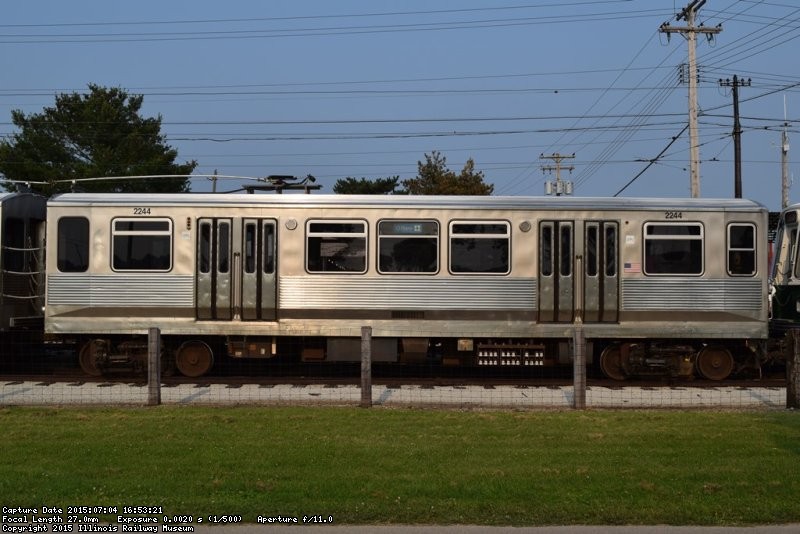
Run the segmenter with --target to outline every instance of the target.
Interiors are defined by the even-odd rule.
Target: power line
[[[492,28],[583,22],[595,22],[600,20],[649,17],[656,13],[663,13],[663,10],[644,10],[627,14],[615,12],[592,13],[579,15],[561,15],[538,17],[518,17],[506,19],[483,19],[466,21],[417,23],[386,25],[354,26],[261,30],[227,30],[180,32],[101,33],[89,34],[20,34],[0,35],[0,44],[68,44],[126,42],[148,42],[241,39],[257,39],[371,34]]]
[[[291,82],[248,84],[187,85],[169,86],[134,86],[128,89],[132,92],[144,92],[156,90],[189,90],[233,88],[319,86],[342,85],[386,84],[429,82],[475,80],[517,78],[544,77],[550,78],[558,76],[592,75],[596,74],[642,70],[650,71],[653,67],[617,69],[612,68],[604,69],[592,69],[557,71],[547,71],[519,73],[510,73],[490,75],[474,75],[384,79],[368,80],[341,80],[337,81],[315,80],[303,82]],[[0,96],[7,91],[19,93],[23,96],[50,96],[54,93],[64,92],[89,93],[86,87],[80,88],[16,88],[0,89]]]
[[[299,16],[214,19],[200,19],[188,20],[184,19],[170,20],[140,21],[116,21],[94,22],[60,23],[12,24],[0,24],[0,27],[64,27],[87,26],[115,26],[181,24],[212,24],[239,22],[255,22],[301,20],[348,18],[396,16],[446,14],[472,12],[495,11],[528,9],[558,7],[572,7],[582,5],[592,5],[629,2],[632,0],[582,0],[584,1],[564,2],[474,8],[388,12],[361,13]]]
[[[257,125],[339,125],[362,124],[388,124],[392,123],[401,124],[483,122],[509,122],[561,120],[579,118],[574,115],[544,115],[540,116],[473,117],[401,118],[366,119],[308,119],[274,120],[257,119],[251,120],[236,120],[170,121],[161,121],[162,125],[182,126]],[[585,116],[581,118],[665,118],[683,116],[679,113],[654,113],[649,115],[631,114]],[[73,124],[94,125],[111,125],[118,122],[101,121],[74,121]],[[12,125],[12,122],[0,122],[0,125]]]

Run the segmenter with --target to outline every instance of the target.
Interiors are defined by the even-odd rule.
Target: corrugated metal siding
[[[487,277],[451,278],[417,277],[396,277],[376,278],[334,275],[330,276],[298,277],[282,277],[279,283],[279,300],[281,309],[375,309],[388,310],[495,309],[534,310],[536,302],[536,279]]]
[[[47,305],[122,307],[149,307],[158,306],[181,307],[194,307],[194,279],[192,275],[154,274],[131,273],[107,275],[77,274],[62,274],[48,275]]]
[[[758,278],[748,279],[692,279],[670,280],[650,278],[644,279],[624,280],[622,286],[622,309],[628,311],[639,310],[686,309],[721,311],[740,310],[759,310],[763,308],[762,280]]]

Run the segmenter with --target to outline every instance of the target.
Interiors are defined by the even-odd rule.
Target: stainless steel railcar
[[[80,362],[85,371],[94,375],[118,362],[145,362],[144,334],[151,326],[161,328],[166,354],[186,376],[203,376],[220,356],[263,358],[288,355],[307,361],[357,361],[360,326],[372,326],[375,343],[373,359],[389,362],[437,361],[444,365],[507,366],[548,366],[571,363],[570,343],[576,323],[580,323],[605,375],[615,378],[653,373],[684,377],[696,372],[716,381],[745,366],[757,366],[768,334],[766,208],[747,200],[283,195],[138,195],[64,194],[48,201],[48,233],[46,333],[81,339]]]
[[[771,305],[771,332],[773,337],[777,339],[782,338],[786,332],[800,325],[800,258],[798,258],[798,231],[800,227],[800,203],[785,207],[780,216],[776,233],[774,259],[771,269],[772,294]]]

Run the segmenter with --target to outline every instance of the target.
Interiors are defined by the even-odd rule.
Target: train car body
[[[788,330],[800,326],[800,264],[798,260],[798,235],[800,211],[800,203],[786,207],[781,213],[776,232],[771,269],[771,334],[773,338],[778,339],[785,335]]]
[[[747,200],[287,195],[137,195],[65,194],[48,201],[46,333],[80,339],[82,368],[93,375],[114,362],[140,360],[145,346],[140,337],[151,327],[160,327],[166,352],[185,376],[204,375],[219,356],[270,358],[290,352],[303,361],[358,361],[358,338],[361,326],[372,326],[375,360],[398,363],[436,361],[444,365],[509,366],[547,366],[571,363],[570,345],[576,324],[580,324],[604,373],[614,378],[653,373],[687,377],[696,369],[704,376],[717,380],[758,360],[757,344],[768,337],[767,210]]]
[[[37,195],[24,193],[0,193],[0,334],[23,329],[32,328],[41,330],[42,326],[45,287],[44,280],[44,257],[46,198]]]

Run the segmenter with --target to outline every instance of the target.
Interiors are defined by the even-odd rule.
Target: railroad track
[[[372,377],[373,384],[394,387],[406,385],[431,386],[487,386],[550,387],[572,386],[573,380],[571,368],[522,368],[452,367],[430,364],[408,365],[375,364]],[[234,386],[246,384],[339,385],[360,385],[360,363],[303,363],[277,366],[268,362],[248,360],[223,360],[210,374],[199,378],[190,378],[175,374],[162,374],[162,383],[167,386],[183,384],[220,384]],[[63,382],[80,383],[92,382],[105,383],[146,383],[147,375],[121,371],[98,377],[87,376],[80,368],[73,353],[64,352],[44,362],[30,360],[11,368],[0,368],[0,383],[27,381],[47,383]],[[626,387],[660,388],[667,387],[694,388],[733,387],[786,387],[786,377],[784,368],[769,368],[763,370],[761,377],[741,375],[724,381],[712,381],[700,378],[689,379],[664,377],[647,377],[618,381],[605,378],[590,366],[587,385],[591,387],[619,388]]]
[[[481,386],[487,387],[504,386],[521,387],[563,387],[572,385],[572,378],[558,377],[419,377],[406,376],[402,377],[379,377],[373,379],[373,384],[391,387],[412,386],[435,387]],[[285,374],[280,376],[258,376],[248,375],[206,376],[198,379],[180,376],[163,376],[161,382],[167,387],[185,384],[220,384],[234,387],[247,384],[270,385],[285,384],[298,385],[351,386],[360,384],[360,376],[294,376]],[[616,389],[626,387],[655,388],[679,388],[752,387],[786,387],[785,377],[776,374],[758,379],[731,379],[725,381],[662,379],[616,381],[602,378],[589,378],[586,386]],[[140,374],[119,373],[100,377],[90,377],[77,370],[66,370],[62,372],[38,373],[0,373],[0,383],[26,382],[51,383],[61,382],[78,383],[146,383],[147,377]]]

